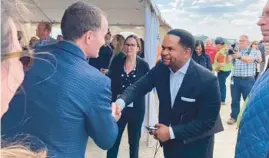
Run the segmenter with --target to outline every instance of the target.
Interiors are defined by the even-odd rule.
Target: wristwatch
[[[241,58],[241,56],[238,56],[240,57],[236,58],[240,60]]]

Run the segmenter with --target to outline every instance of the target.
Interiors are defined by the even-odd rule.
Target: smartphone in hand
[[[157,130],[158,128],[154,126],[146,126],[146,129],[150,132]]]

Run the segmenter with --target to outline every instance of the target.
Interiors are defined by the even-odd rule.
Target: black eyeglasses
[[[126,47],[130,47],[128,46],[132,47],[136,47],[138,45],[132,44],[125,44]]]

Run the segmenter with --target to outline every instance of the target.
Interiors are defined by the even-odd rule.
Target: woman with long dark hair
[[[202,66],[206,68],[211,71],[212,71],[212,66],[210,58],[210,56],[205,53],[205,47],[203,41],[199,40],[197,40],[195,44],[195,49],[192,55],[192,59]]]

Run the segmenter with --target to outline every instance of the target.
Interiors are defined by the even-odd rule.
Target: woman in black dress
[[[210,58],[210,56],[205,53],[205,49],[203,41],[199,40],[197,40],[195,44],[195,49],[192,56],[192,59],[202,66],[206,68],[211,71],[212,71],[212,66]]]
[[[112,93],[112,100],[115,101],[118,95],[122,94],[126,88],[134,83],[146,74],[149,70],[149,65],[141,58],[136,54],[140,51],[141,47],[140,43],[140,39],[134,35],[129,35],[126,39],[124,43],[124,48],[125,56],[113,62],[113,66],[109,70],[108,75],[111,79]],[[130,158],[138,158],[139,148],[139,142],[141,134],[141,127],[143,122],[145,110],[145,96],[137,99],[132,103],[123,109],[121,118],[118,122],[119,132],[117,140],[113,147],[108,151],[107,156],[109,158],[117,158],[120,141],[126,125],[127,125],[129,142]]]

